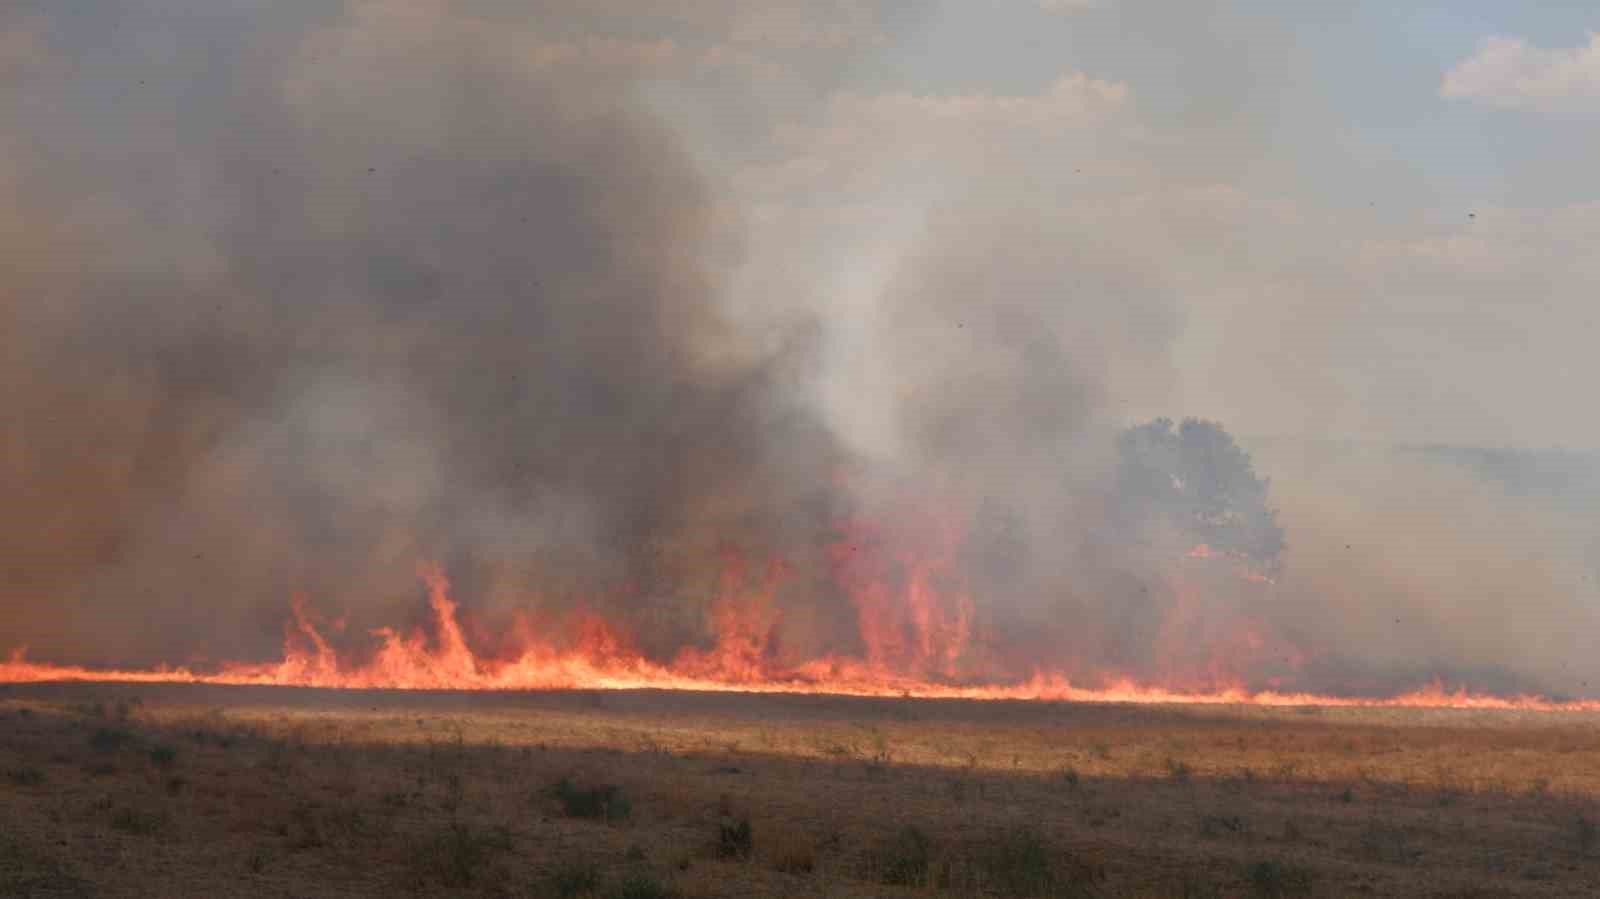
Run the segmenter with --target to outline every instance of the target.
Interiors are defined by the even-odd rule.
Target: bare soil
[[[1600,715],[1406,710],[1284,709],[961,702],[640,692],[604,693],[442,694],[165,685],[40,684],[0,687],[0,896],[380,896],[413,895],[597,897],[928,896],[1286,897],[1359,896],[1600,896]]]

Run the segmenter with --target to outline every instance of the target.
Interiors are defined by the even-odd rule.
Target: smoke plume
[[[644,113],[624,83],[528,69],[520,32],[497,38],[489,21],[374,6],[139,4],[77,15],[42,4],[3,14],[15,69],[0,92],[6,127],[3,350],[7,419],[4,469],[8,638],[40,655],[127,664],[257,655],[276,646],[287,597],[302,591],[369,625],[415,606],[417,560],[440,558],[472,596],[554,601],[599,583],[639,584],[630,601],[647,604],[671,569],[675,541],[696,552],[727,538],[770,548],[790,530],[805,531],[834,460],[829,439],[792,395],[806,364],[803,339],[771,352],[733,331],[720,308],[718,257],[726,240],[712,194],[668,132]],[[689,610],[665,622],[667,640],[700,625]]]
[[[890,663],[918,676],[1023,679],[1043,670],[1094,685],[1127,676],[1174,686],[1396,692],[1439,677],[1485,689],[1583,693],[1600,675],[1586,641],[1596,614],[1594,459],[1405,448],[1435,428],[1458,444],[1563,419],[1521,368],[1479,365],[1470,351],[1507,352],[1483,317],[1501,277],[1564,284],[1546,245],[1586,246],[1594,210],[1434,236],[1281,198],[1323,151],[1286,155],[1281,143],[1323,133],[1323,106],[1290,99],[1311,61],[1288,52],[1288,21],[1219,4],[921,5],[853,0],[825,3],[136,1],[83,8],[26,0],[0,9],[0,474],[4,639],[37,659],[93,665],[208,664],[275,657],[292,597],[304,594],[321,633],[357,651],[378,627],[432,626],[416,566],[435,561],[450,575],[472,646],[492,656],[523,627],[556,633],[580,611],[617,623],[655,661],[706,648],[732,619],[764,665],[840,657]],[[958,31],[983,57],[985,28],[1026,15],[1073,52],[1073,65],[1031,79],[1009,68],[986,87],[905,90],[894,75]],[[1526,318],[1577,345],[1579,309],[1553,300]],[[1377,448],[1251,437],[1280,429],[1308,437],[1364,430]],[[760,601],[734,615],[726,604],[731,570]],[[1115,68],[1124,57],[1168,86],[1164,93]],[[1436,354],[1438,371],[1411,363],[1414,345]],[[1480,395],[1497,401],[1501,420],[1479,416]]]

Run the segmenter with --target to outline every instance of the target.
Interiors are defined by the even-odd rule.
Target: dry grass
[[[1208,709],[637,693],[492,695],[349,693],[231,688],[40,685],[0,689],[0,896],[411,895],[616,897],[803,896],[1576,896],[1600,894],[1600,718],[1414,711]]]

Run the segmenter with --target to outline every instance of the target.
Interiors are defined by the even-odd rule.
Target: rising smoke
[[[208,4],[124,4],[115,11],[68,13],[46,4],[4,13],[9,45],[26,47],[0,94],[7,123],[4,355],[8,418],[5,465],[8,638],[40,654],[128,664],[258,654],[276,644],[286,597],[304,590],[366,626],[415,606],[417,560],[443,560],[467,594],[537,604],[601,584],[632,584],[627,600],[648,606],[676,574],[673,554],[705,552],[728,538],[768,552],[790,532],[814,531],[835,456],[828,436],[798,404],[792,381],[805,371],[804,346],[760,353],[730,328],[718,306],[717,219],[710,191],[663,128],[641,113],[624,85],[518,68],[516,38],[497,39],[483,20],[361,6],[231,7]],[[699,627],[688,609],[652,628],[670,642]]]
[[[936,586],[977,603],[973,648],[988,671],[1020,676],[1043,664],[1085,681],[1119,673],[1189,685],[1241,680],[1313,689],[1400,690],[1439,673],[1493,689],[1579,690],[1595,672],[1580,638],[1543,650],[1549,634],[1592,617],[1592,515],[1503,490],[1436,458],[1343,454],[1333,463],[1278,450],[1254,471],[1245,455],[1218,490],[1238,503],[1193,511],[1211,455],[1239,449],[1220,428],[1123,430],[1179,391],[1171,357],[1185,324],[1183,291],[1148,256],[1200,239],[1181,215],[1154,245],[1137,230],[1163,185],[1179,192],[1249,160],[1262,112],[1229,88],[1235,68],[1209,81],[1208,103],[1241,105],[1205,129],[1204,152],[1175,164],[1157,142],[1115,147],[1091,128],[1124,113],[1123,89],[1080,77],[1021,103],[896,97],[818,103],[823,68],[836,83],[870,55],[872,28],[909,26],[891,4],[825,4],[808,19],[789,4],[585,4],[147,3],[77,11],[38,1],[0,10],[0,369],[5,399],[0,536],[8,550],[3,649],[26,644],[34,658],[121,666],[268,658],[277,651],[289,596],[305,593],[352,645],[376,626],[421,622],[416,564],[437,559],[451,574],[477,644],[491,651],[511,611],[548,623],[580,605],[626,623],[655,658],[700,642],[727,558],[784,559],[781,653],[862,652],[855,611],[838,574],[841,545],[930,546],[959,530]],[[1037,188],[994,173],[1068,166],[1005,132],[1019,123],[1073,140],[1085,167],[1140,184],[1137,202],[1031,203]],[[792,113],[800,153],[843,147],[844,166],[774,164],[751,135]],[[822,209],[871,208],[849,228],[772,202],[771,185],[818,172]],[[847,301],[823,270],[842,257],[870,273],[870,303]],[[1130,440],[1152,437],[1191,455],[1130,473]],[[744,83],[738,48],[760,47],[789,64]],[[637,12],[632,27],[599,39],[580,28]],[[924,114],[948,130],[902,133]],[[822,48],[829,65],[795,61]]]

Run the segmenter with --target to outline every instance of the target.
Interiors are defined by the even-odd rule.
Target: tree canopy
[[[1175,427],[1172,419],[1162,418],[1126,429],[1118,438],[1118,492],[1125,511],[1140,521],[1158,519],[1199,544],[1203,543],[1215,550],[1243,555],[1265,568],[1275,569],[1285,543],[1274,509],[1268,505],[1269,481],[1256,476],[1249,456],[1219,423],[1190,418]]]

